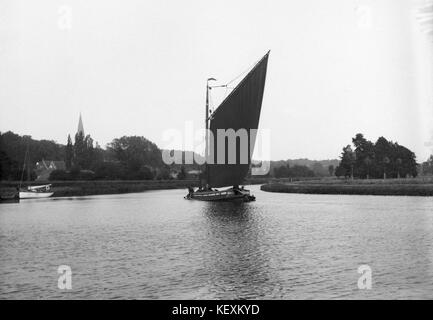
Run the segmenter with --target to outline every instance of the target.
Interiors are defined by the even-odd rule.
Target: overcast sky
[[[197,129],[203,127],[205,88],[206,78],[213,76],[223,83],[229,81],[250,66],[271,48],[260,127],[271,130],[271,158],[276,159],[307,157],[311,159],[338,158],[343,146],[351,142],[351,138],[360,131],[373,141],[382,135],[415,151],[419,160],[425,160],[433,148],[427,145],[433,138],[433,119],[432,42],[416,20],[416,8],[423,0],[389,0],[215,1],[115,1],[111,0],[35,1],[1,0],[0,6],[0,130],[32,135],[36,139],[51,139],[65,144],[68,133],[76,133],[79,113],[82,113],[85,131],[103,146],[114,138],[124,135],[142,135],[163,147],[163,130],[184,128],[185,121],[193,121]]]

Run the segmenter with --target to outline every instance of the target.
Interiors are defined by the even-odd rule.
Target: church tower
[[[84,135],[84,129],[82,119],[81,113],[80,112],[78,127],[77,133],[82,133],[83,137]]]

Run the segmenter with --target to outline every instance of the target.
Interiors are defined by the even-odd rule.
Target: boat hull
[[[185,199],[191,200],[208,201],[218,202],[219,201],[237,201],[246,202],[255,201],[255,197],[250,194],[249,190],[239,190],[227,189],[229,190],[217,191],[197,191],[187,195]]]
[[[54,192],[34,192],[20,191],[19,194],[19,198],[22,199],[34,199],[43,198],[47,198],[52,196]]]

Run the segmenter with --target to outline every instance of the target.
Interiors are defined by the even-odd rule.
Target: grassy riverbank
[[[297,181],[290,181],[290,179],[278,179],[258,178],[247,179],[246,184],[261,184],[261,190],[271,192],[294,193],[325,194],[347,194],[370,195],[397,195],[420,196],[433,196],[433,178],[399,179],[377,180],[356,180],[330,179],[312,179]],[[176,189],[185,189],[191,186],[197,187],[200,183],[196,180],[141,180],[127,181],[113,180],[109,181],[97,180],[92,181],[63,181],[41,182],[31,182],[30,185],[39,185],[51,182],[54,193],[53,197],[66,197],[107,194],[117,194],[139,192],[151,190]],[[0,194],[5,195],[13,193],[19,184],[17,181],[2,181],[0,184]]]
[[[65,197],[110,194],[116,194],[140,192],[151,190],[176,189],[186,189],[190,186],[199,187],[199,180],[132,180],[130,181],[114,180],[107,181],[103,180],[94,180],[92,181],[60,181],[38,182],[33,181],[28,184],[24,182],[23,186],[34,185],[52,184],[53,197]],[[0,184],[0,195],[9,195],[14,193],[20,181],[2,181]],[[268,181],[259,178],[247,180],[247,184],[262,184]]]
[[[117,194],[139,192],[150,190],[173,189],[180,188],[186,188],[191,185],[197,185],[198,181],[184,180],[150,180],[128,181],[105,181],[100,180],[96,181],[61,181],[39,182],[32,182],[28,185],[39,185],[48,183],[52,184],[53,197],[65,197],[90,195],[113,194]],[[0,182],[0,194],[8,194],[13,193],[19,182]],[[29,184],[23,184],[26,186]]]
[[[321,180],[300,181],[294,182],[284,182],[276,181],[262,185],[261,190],[269,192],[292,193],[317,194],[337,194],[360,195],[384,195],[407,196],[433,196],[433,178],[416,178],[414,179],[392,179],[384,180],[380,179],[374,180],[341,180],[337,179]]]

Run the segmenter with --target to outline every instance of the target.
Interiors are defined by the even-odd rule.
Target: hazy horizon
[[[81,111],[85,132],[102,146],[122,135],[142,135],[164,149],[163,132],[168,129],[183,130],[185,121],[191,121],[197,129],[203,124],[206,78],[214,77],[224,84],[247,69],[270,49],[270,55],[260,123],[260,128],[271,130],[271,160],[307,158],[312,160],[337,159],[342,149],[359,132],[374,143],[381,136],[405,146],[416,153],[418,161],[424,161],[432,152],[433,144],[432,42],[416,20],[416,9],[424,0],[331,0],[326,2],[315,0],[292,3],[283,2],[244,1],[211,3],[200,1],[179,2],[171,1],[79,1],[59,3],[53,0],[36,2],[7,0],[0,3],[0,103],[1,107],[0,130],[30,135],[35,139],[53,140],[65,145],[68,134],[75,135]],[[222,98],[214,96],[214,106]]]

